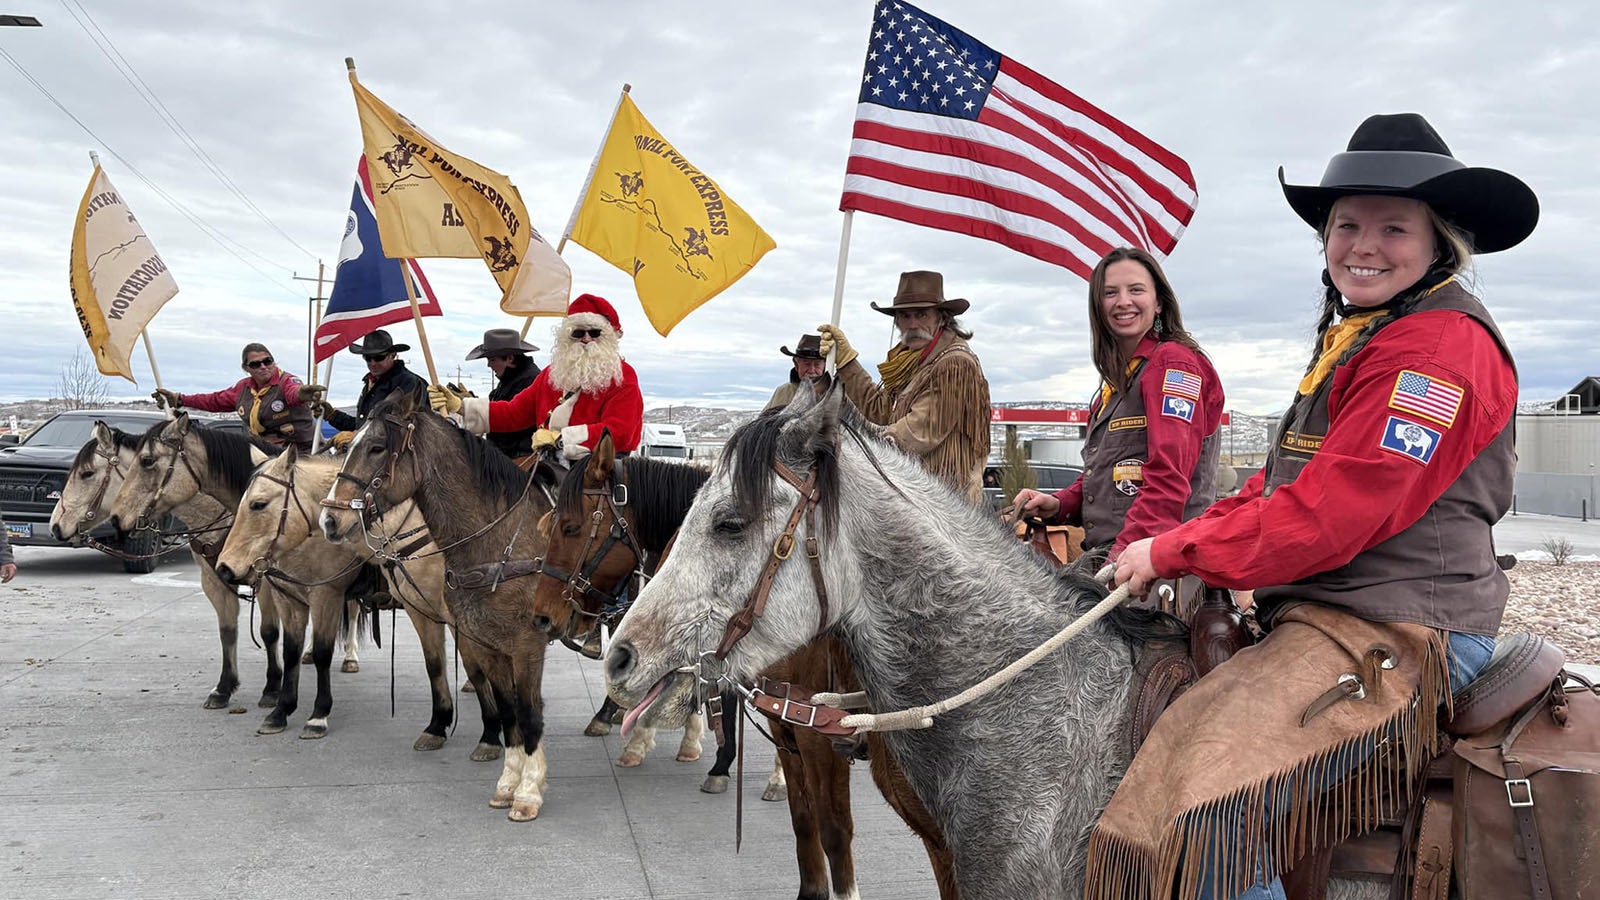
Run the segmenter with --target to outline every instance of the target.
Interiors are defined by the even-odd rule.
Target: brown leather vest
[[[1145,410],[1139,382],[1149,367],[1142,363],[1131,377],[1126,390],[1117,392],[1092,420],[1084,447],[1083,497],[1081,519],[1085,531],[1084,548],[1090,550],[1111,545],[1122,528],[1127,514],[1143,484],[1143,469],[1149,458]],[[1189,478],[1190,493],[1182,514],[1183,521],[1196,517],[1215,501],[1216,473],[1220,444],[1219,429],[1204,439],[1199,460]]]
[[[1254,596],[1264,622],[1295,601],[1311,601],[1338,607],[1368,620],[1418,623],[1452,631],[1491,635],[1497,633],[1510,588],[1495,560],[1491,527],[1510,509],[1516,463],[1513,416],[1502,432],[1485,448],[1416,523],[1357,556],[1344,566],[1285,585],[1258,589]],[[1285,416],[1265,467],[1264,496],[1295,480],[1320,447],[1329,425],[1328,398],[1334,378],[1331,373],[1311,395],[1298,397]],[[1452,310],[1464,313],[1483,325],[1510,360],[1509,350],[1486,308],[1454,281],[1420,302],[1417,311]]]
[[[285,399],[281,384],[271,384],[260,399],[257,417],[261,427],[260,436],[296,444],[298,448],[307,451],[311,448],[313,432],[313,418],[309,409],[304,405],[290,406]],[[239,388],[236,403],[236,412],[247,425],[251,425],[251,411],[257,402],[250,384]]]

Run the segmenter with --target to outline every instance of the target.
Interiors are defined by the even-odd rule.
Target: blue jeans
[[[1448,664],[1451,694],[1457,693],[1485,667],[1493,653],[1495,642],[1493,637],[1475,634],[1450,632],[1448,636]],[[1263,878],[1237,896],[1237,900],[1287,900],[1280,878],[1275,877],[1269,879]],[[1207,883],[1210,879],[1202,878],[1203,886],[1198,896],[1202,900],[1218,900]],[[1265,875],[1258,870],[1258,876]]]

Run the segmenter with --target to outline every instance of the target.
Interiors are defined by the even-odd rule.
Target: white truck
[[[641,442],[637,454],[642,457],[674,462],[687,462],[690,454],[686,437],[682,426],[670,424],[659,424],[645,423],[643,427]]]

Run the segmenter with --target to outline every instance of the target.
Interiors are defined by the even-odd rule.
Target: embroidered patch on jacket
[[[1463,398],[1464,391],[1458,386],[1434,377],[1404,369],[1398,376],[1389,404],[1391,408],[1421,416],[1449,428],[1453,423]]]
[[[1131,430],[1146,428],[1146,418],[1143,416],[1132,416],[1119,418],[1111,420],[1108,425],[1108,431],[1113,433],[1122,431]]]
[[[1442,436],[1441,432],[1396,416],[1388,416],[1379,445],[1384,449],[1404,455],[1426,465],[1430,462]]]
[[[1143,471],[1144,460],[1137,458],[1127,458],[1116,463],[1113,468],[1112,475],[1114,485],[1118,491],[1130,496],[1136,496],[1139,492],[1143,479]]]
[[[285,404],[283,400],[275,400],[269,405],[272,412],[277,413],[282,412],[285,408]]]
[[[1162,389],[1164,394],[1181,396],[1196,400],[1200,398],[1202,379],[1197,375],[1179,369],[1167,369],[1164,375]]]
[[[1293,431],[1284,432],[1279,445],[1286,450],[1303,453],[1314,454],[1319,450],[1326,436]]]
[[[1168,395],[1163,395],[1162,415],[1181,419],[1187,422],[1192,422],[1195,406],[1195,401],[1186,398]]]

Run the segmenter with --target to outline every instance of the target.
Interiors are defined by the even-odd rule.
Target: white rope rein
[[[1058,649],[1129,598],[1129,586],[1125,584],[1110,592],[1103,600],[1074,620],[1040,646],[963,692],[935,703],[894,712],[854,714],[843,718],[839,724],[863,732],[930,728],[936,716],[961,707],[985,696],[1011,681],[1019,674]],[[865,695],[858,692],[849,694],[819,693],[812,698],[817,703],[838,708],[858,708],[864,705]],[[1109,583],[1115,569],[1114,565],[1107,565],[1094,576],[1100,583]]]

